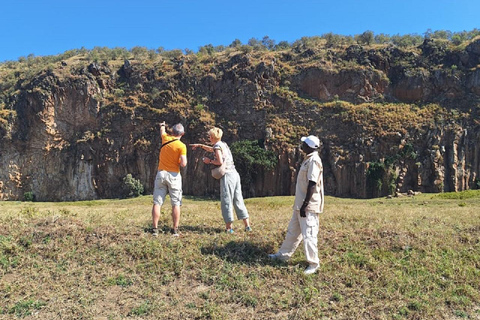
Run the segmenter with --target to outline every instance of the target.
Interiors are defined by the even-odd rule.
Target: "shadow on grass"
[[[180,225],[179,228],[180,233],[185,232],[189,232],[201,234],[212,234],[224,232],[224,230],[225,229],[206,226],[198,226]],[[173,228],[169,225],[163,224],[164,225],[159,224],[158,227],[159,232],[164,234],[171,233]],[[152,232],[152,228],[151,226],[147,226],[142,229],[146,233],[150,233]]]
[[[198,226],[194,226],[186,225],[184,226],[180,226],[180,231],[183,231],[181,230],[197,233],[202,233],[211,234],[224,232],[224,229],[216,227],[204,226],[200,225]]]
[[[194,201],[202,201],[207,202],[218,201],[219,203],[219,200],[217,196],[188,196],[184,195],[183,198]]]
[[[214,245],[206,246],[201,248],[201,253],[205,255],[214,255],[229,262],[254,265],[255,264],[260,264],[264,265],[267,264],[278,265],[278,262],[270,260],[267,255],[268,252],[272,252],[273,246],[269,245],[265,246],[259,246],[247,241],[231,241],[223,246]]]

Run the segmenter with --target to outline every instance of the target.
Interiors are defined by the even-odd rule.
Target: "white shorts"
[[[166,195],[169,194],[170,196],[172,206],[179,206],[181,205],[183,189],[182,191],[182,178],[180,172],[158,171],[156,176],[153,194],[153,203],[162,206],[165,200]]]

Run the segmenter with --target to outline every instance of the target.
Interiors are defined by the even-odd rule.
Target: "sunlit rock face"
[[[37,201],[63,201],[122,197],[123,178],[129,173],[142,182],[146,193],[151,193],[157,165],[160,142],[158,122],[165,121],[171,125],[181,121],[187,131],[182,140],[186,143],[207,142],[206,131],[215,124],[224,129],[224,141],[230,144],[242,140],[261,141],[261,146],[277,154],[277,165],[272,169],[256,168],[255,173],[241,172],[245,197],[294,194],[296,174],[303,157],[298,147],[302,135],[317,134],[322,142],[320,153],[323,162],[326,193],[334,196],[367,198],[399,193],[457,191],[475,188],[479,185],[480,163],[480,41],[473,42],[462,51],[448,51],[427,41],[414,52],[391,48],[368,50],[356,45],[336,53],[309,51],[274,55],[237,52],[217,61],[201,62],[187,55],[156,64],[127,61],[117,67],[112,63],[92,64],[65,72],[65,64],[18,82],[18,90],[7,99],[16,116],[5,120],[0,128],[0,200],[23,200],[25,193],[32,192]],[[188,167],[182,170],[184,194],[204,196],[219,194],[219,183],[211,177],[209,168],[199,160],[205,154],[188,149]]]

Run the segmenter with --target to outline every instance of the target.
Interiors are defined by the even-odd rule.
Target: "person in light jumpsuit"
[[[313,274],[319,269],[318,244],[317,236],[319,229],[319,214],[323,212],[324,202],[323,171],[322,161],[319,156],[318,151],[320,143],[318,137],[311,135],[310,136],[301,138],[302,144],[301,148],[306,156],[302,163],[297,177],[295,197],[293,209],[293,214],[288,226],[286,237],[278,252],[268,255],[272,259],[276,259],[285,261],[291,258],[303,238],[306,259],[309,265],[305,270],[305,274]]]

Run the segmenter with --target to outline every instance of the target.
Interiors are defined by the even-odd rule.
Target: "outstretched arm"
[[[206,151],[209,152],[213,152],[213,147],[211,146],[206,145],[202,144],[192,144],[188,145],[190,146],[195,150],[197,148],[201,148]]]

